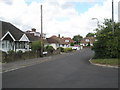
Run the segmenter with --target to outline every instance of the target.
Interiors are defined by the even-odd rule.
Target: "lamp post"
[[[99,28],[99,22],[98,18],[92,18],[92,20],[97,20],[97,25]]]

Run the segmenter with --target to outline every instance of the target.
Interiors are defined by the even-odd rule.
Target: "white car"
[[[73,50],[79,50],[79,47],[74,47],[76,46],[72,47]]]
[[[46,51],[42,53],[44,54],[42,55],[47,55],[48,52]]]

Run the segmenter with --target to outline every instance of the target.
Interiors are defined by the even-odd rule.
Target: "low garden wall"
[[[15,61],[20,60],[25,60],[29,59],[40,58],[41,56],[40,55],[40,51],[37,52],[33,51],[25,52],[23,53],[22,51],[14,52],[12,51],[7,54],[4,52],[2,52],[2,62],[5,63],[6,61],[6,63]],[[52,53],[50,52],[49,51],[47,55],[43,55],[43,57],[53,55],[60,54],[60,50],[54,50]]]

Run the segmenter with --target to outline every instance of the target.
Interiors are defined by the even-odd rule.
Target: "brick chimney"
[[[60,38],[60,34],[58,34],[59,39]]]
[[[36,29],[34,28],[31,29],[33,30],[31,31],[36,32]]]

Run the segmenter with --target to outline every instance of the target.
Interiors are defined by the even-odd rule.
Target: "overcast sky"
[[[112,0],[0,0],[0,20],[12,23],[20,29],[24,31],[29,30],[32,28],[36,28],[39,33],[40,31],[41,23],[40,20],[40,6],[42,3],[43,7],[43,32],[46,33],[47,37],[51,36],[52,35],[56,35],[60,34],[62,36],[68,37],[72,37],[79,34],[84,37],[87,33],[91,32],[95,32],[94,31],[97,26],[97,20],[92,20],[92,18],[98,18],[98,19],[101,25],[104,20],[104,18],[106,18],[111,19],[112,15]],[[118,19],[118,3],[120,0],[114,0],[114,14],[115,20],[117,23]]]

